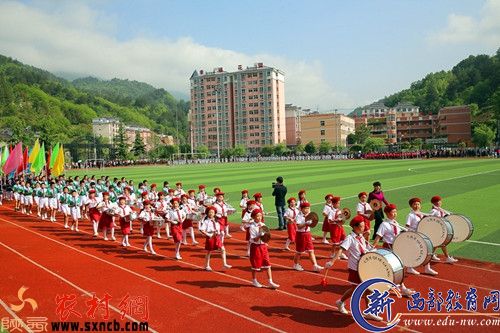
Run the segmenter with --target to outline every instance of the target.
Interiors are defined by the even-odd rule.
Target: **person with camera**
[[[283,177],[280,176],[276,178],[276,183],[272,183],[273,191],[272,195],[276,198],[275,199],[276,213],[277,211],[279,225],[278,230],[286,230],[286,225],[284,217],[285,209],[286,204],[285,197],[287,193],[287,188],[283,184]]]

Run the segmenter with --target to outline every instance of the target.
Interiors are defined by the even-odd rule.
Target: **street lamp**
[[[221,85],[216,85],[214,88],[213,92],[216,94],[216,102],[215,106],[216,110],[216,126],[217,146],[217,157],[220,162],[220,149],[219,130],[219,119],[218,100],[218,96],[219,98],[221,91],[222,93],[222,89]]]

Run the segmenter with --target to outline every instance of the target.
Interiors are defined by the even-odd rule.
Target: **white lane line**
[[[16,319],[27,332],[32,333],[34,332],[26,325],[22,319],[18,317],[16,313],[12,311],[8,305],[6,304],[0,299],[0,305],[12,316]]]
[[[500,243],[483,242],[483,241],[467,240],[465,241],[468,242],[481,244],[495,246],[500,246]]]
[[[10,251],[14,253],[36,266],[50,274],[69,285],[78,290],[91,298],[94,294],[82,288],[70,281],[40,264],[36,262],[30,258],[22,254],[0,241],[0,245],[1,245]],[[112,310],[121,315],[121,310],[111,305],[108,305]],[[137,323],[141,323],[140,321],[128,315],[125,315],[126,318]],[[157,333],[159,332],[149,327],[148,326],[150,332]]]

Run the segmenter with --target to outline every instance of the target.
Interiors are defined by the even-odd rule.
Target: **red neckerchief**
[[[355,237],[358,242],[358,248],[361,254],[361,255],[365,254],[366,250],[365,240],[363,236],[362,235],[358,235]]]
[[[224,204],[225,204],[223,200],[222,205],[218,202],[215,202],[215,204],[219,205],[221,208],[222,212],[222,216],[224,216],[225,213],[224,208]]]
[[[361,203],[363,207],[363,213],[366,213],[366,203]]]

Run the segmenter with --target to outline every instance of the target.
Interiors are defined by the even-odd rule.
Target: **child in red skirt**
[[[243,218],[245,214],[247,206],[247,201],[249,200],[248,193],[248,189],[247,191],[246,189],[241,191],[242,197],[239,205],[242,210],[241,217]]]
[[[188,195],[185,194],[181,196],[182,208],[187,216],[182,225],[182,244],[187,246],[187,234],[189,233],[192,241],[192,245],[199,245],[195,238],[193,226],[193,219],[189,217],[197,211],[196,203],[194,200],[190,200]],[[194,190],[190,190],[188,193],[190,194],[193,193],[194,195]]]
[[[99,230],[103,230],[103,236],[104,240],[108,240],[107,235],[107,230],[111,230],[111,238],[113,241],[116,240],[114,234],[114,215],[107,212],[109,210],[116,209],[116,204],[111,202],[109,199],[109,192],[102,192],[103,199],[102,209],[103,213],[101,215],[99,222]]]
[[[216,216],[222,228],[222,238],[231,238],[231,235],[229,234],[228,211],[229,207],[227,205],[224,201],[224,197],[225,193],[220,191],[216,193],[216,201],[213,205],[217,210]]]
[[[250,255],[250,233],[249,228],[252,221],[251,213],[256,207],[256,202],[253,200],[248,200],[247,202],[247,206],[245,210],[245,213],[242,219],[242,230],[246,232],[245,240],[247,241],[247,251],[246,256],[249,257]]]
[[[156,253],[153,248],[153,244],[152,241],[154,233],[154,224],[153,219],[157,216],[153,212],[151,203],[148,199],[142,202],[144,207],[140,213],[138,218],[142,221],[143,227],[143,234],[146,238],[144,245],[144,251],[148,253],[148,245],[150,250],[151,254],[156,255]]]
[[[364,221],[365,231],[364,230],[363,235],[367,241],[368,239],[369,241],[370,233],[371,233],[370,228],[370,222],[369,218],[371,214],[372,209],[369,203],[367,203],[368,194],[366,192],[362,192],[357,195],[359,196],[358,197],[359,201],[357,205],[357,214],[363,217]]]
[[[322,243],[325,244],[330,244],[328,240],[327,239],[327,235],[330,230],[330,224],[328,221],[328,217],[333,207],[332,208],[332,203],[333,195],[328,193],[325,197],[325,201],[326,201],[322,214],[324,218],[322,226],[323,235],[323,239]]]
[[[324,268],[317,264],[317,262],[314,251],[314,248],[310,231],[310,225],[313,221],[305,220],[310,211],[310,204],[307,202],[303,202],[300,206],[301,212],[297,215],[296,220],[297,225],[296,240],[296,253],[294,257],[294,264],[293,268],[298,271],[302,271],[304,270],[300,263],[300,258],[302,253],[308,252],[311,261],[313,265],[313,270],[319,272]]]
[[[287,232],[288,236],[286,240],[284,250],[291,251],[289,247],[290,243],[295,243],[296,239],[297,226],[296,222],[296,218],[300,211],[296,206],[296,200],[294,197],[290,197],[287,201],[288,207],[285,212],[284,216],[287,223]]]
[[[341,198],[334,196],[332,199],[332,209],[328,217],[330,229],[331,241],[333,245],[332,253],[331,258],[335,257],[336,254],[340,248],[340,244],[342,243],[346,236],[345,231],[343,227],[342,211],[340,209],[340,202]],[[348,259],[346,255],[342,253],[339,258],[346,260]]]
[[[97,197],[96,192],[96,191],[92,189],[88,192],[88,196],[87,200],[85,204],[88,212],[89,218],[93,226],[93,237],[97,237],[98,235],[98,227],[99,221],[101,217],[101,213],[98,208],[99,203],[100,204],[101,200]]]
[[[207,250],[207,253],[205,257],[205,270],[212,271],[212,269],[210,266],[210,262],[211,252],[220,250],[222,258],[224,268],[227,269],[233,267],[227,264],[225,248],[221,236],[221,226],[217,221],[215,215],[217,210],[214,206],[206,207],[205,214],[205,218],[200,222],[199,229],[202,235],[206,236],[205,245],[205,250]]]
[[[262,269],[266,269],[270,288],[274,289],[279,288],[279,285],[273,282],[271,267],[267,245],[267,244],[262,241],[261,236],[264,236],[259,227],[266,225],[262,222],[263,216],[261,209],[253,209],[251,216],[253,220],[250,224],[250,241],[251,245],[250,256],[250,260],[252,271],[252,284],[256,287],[261,288],[262,286],[257,280],[256,276],[258,271]]]
[[[175,258],[180,261],[182,258],[180,254],[180,250],[182,239],[182,224],[186,218],[186,214],[184,210],[180,209],[180,198],[173,198],[171,201],[172,208],[167,215],[168,216],[168,220],[171,224],[171,232],[175,245]]]
[[[122,195],[118,200],[117,217],[119,221],[120,226],[123,237],[122,242],[122,247],[126,247],[130,246],[128,239],[130,232],[130,214],[132,213],[132,209],[126,204],[126,198]]]

